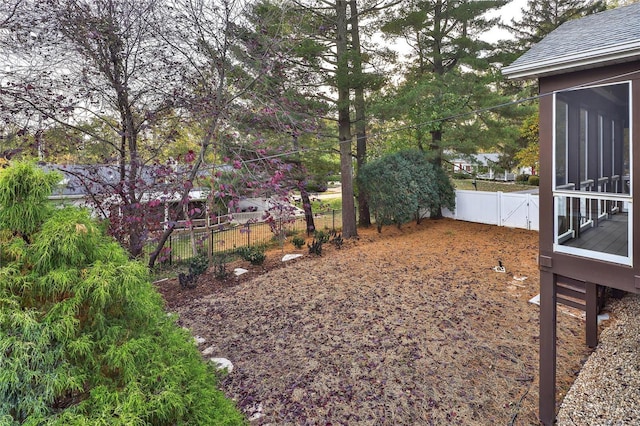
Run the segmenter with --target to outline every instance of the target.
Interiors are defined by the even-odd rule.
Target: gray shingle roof
[[[503,74],[513,78],[530,78],[602,66],[610,64],[640,59],[640,2],[587,16],[583,18],[566,22],[548,35],[510,65],[502,70]]]

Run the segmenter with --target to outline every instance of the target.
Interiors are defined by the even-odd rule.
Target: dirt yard
[[[235,370],[222,381],[223,390],[234,399],[254,425],[489,425],[533,425],[537,422],[539,308],[527,301],[538,293],[539,277],[536,261],[538,245],[538,233],[444,219],[403,226],[401,230],[387,226],[380,235],[372,230],[359,230],[359,239],[347,242],[340,250],[326,244],[322,257],[313,256],[286,243],[284,248],[269,252],[264,267],[249,267],[246,262],[228,266],[251,269],[247,274],[222,280],[202,275],[196,288],[182,290],[174,280],[158,284],[170,311],[179,313],[179,323],[206,340],[199,349],[232,360]],[[581,319],[558,313],[558,373],[559,401],[565,394],[587,356]],[[304,253],[305,257],[282,264],[283,253]],[[506,274],[493,270],[502,260]]]

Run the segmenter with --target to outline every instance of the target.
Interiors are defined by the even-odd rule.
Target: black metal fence
[[[263,222],[240,224],[228,223],[220,224],[210,228],[196,228],[193,232],[195,243],[199,250],[205,250],[209,253],[220,253],[232,251],[242,247],[267,244],[271,242],[284,242],[284,237],[296,234],[306,235],[307,225],[304,217],[298,217],[291,221],[277,221],[271,224]],[[160,260],[164,263],[172,264],[187,260],[193,257],[193,244],[190,233],[184,229],[173,233],[166,244],[166,255]],[[340,210],[332,210],[327,212],[314,215],[315,230],[335,230],[341,228],[342,222],[342,215]]]

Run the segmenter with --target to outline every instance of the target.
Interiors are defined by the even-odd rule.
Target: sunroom
[[[634,199],[640,199],[640,154],[640,135],[637,129],[640,122],[640,2],[564,23],[503,70],[503,74],[513,79],[537,79],[539,88],[540,162],[540,222],[539,245],[540,285],[540,376],[539,413],[542,424],[552,425],[555,419],[556,331],[557,303],[563,303],[586,310],[586,343],[593,348],[598,342],[597,311],[605,288],[640,294],[640,208],[634,208]]]
[[[553,251],[628,265],[632,265],[632,245],[633,229],[631,220],[633,206],[631,192],[632,157],[630,140],[632,128],[631,123],[631,80],[618,83],[597,85],[554,91],[553,96],[553,182],[554,232]]]

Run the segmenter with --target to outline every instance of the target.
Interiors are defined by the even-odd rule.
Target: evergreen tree
[[[521,9],[521,18],[513,19],[507,24],[501,24],[502,28],[508,29],[514,38],[499,42],[497,52],[492,58],[499,63],[509,64],[552,31],[567,21],[579,18],[606,9],[606,1],[602,0],[527,0],[527,6]],[[523,105],[522,109],[525,114],[516,120],[521,128],[513,138],[502,146],[501,166],[508,168],[517,164],[532,167],[537,163],[538,146],[536,141],[532,141],[527,137],[521,137],[522,129],[529,128],[533,125],[532,119],[537,119],[537,102],[531,102]],[[501,86],[505,93],[509,93],[518,98],[533,96],[537,93],[537,82],[510,82],[504,81]]]
[[[474,120],[478,120],[475,127],[486,128],[482,118],[470,117],[465,114],[490,99],[496,101],[495,91],[489,87],[494,74],[487,56],[492,46],[479,38],[481,34],[497,24],[497,19],[486,19],[486,13],[504,5],[507,1],[408,1],[381,27],[389,39],[402,38],[412,49],[408,68],[404,75],[404,79],[386,108],[391,108],[395,116],[411,122],[414,133],[414,138],[419,148],[428,152],[434,165],[441,167],[443,156],[443,135],[455,121],[462,127]],[[441,217],[441,212],[435,208],[431,213],[433,217]]]
[[[217,388],[212,368],[204,364],[190,334],[175,324],[175,316],[166,316],[160,296],[151,284],[147,269],[143,264],[129,260],[126,252],[113,240],[107,237],[86,211],[74,208],[47,209],[51,187],[61,178],[55,174],[47,174],[32,164],[16,163],[0,172],[0,423],[9,425],[26,424],[54,424],[173,425],[177,424],[238,425],[244,424],[242,416]]]

